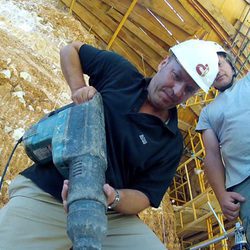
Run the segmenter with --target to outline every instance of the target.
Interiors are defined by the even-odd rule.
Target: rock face
[[[21,137],[25,129],[45,115],[46,113],[67,103],[71,102],[69,89],[61,72],[59,57],[59,52],[61,47],[75,40],[86,42],[91,44],[95,44],[94,37],[87,32],[75,18],[71,16],[59,0],[2,0],[0,7],[0,83],[0,133],[1,137],[0,150],[0,177],[16,140]],[[10,164],[4,183],[0,200],[0,208],[8,199],[6,191],[11,179],[19,172],[29,166],[31,162],[25,155],[22,146],[19,146]]]

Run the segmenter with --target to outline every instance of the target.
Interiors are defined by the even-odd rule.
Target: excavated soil
[[[63,4],[55,0],[1,0],[0,3],[0,67],[0,134],[1,138],[0,149],[0,171],[1,175],[12,149],[17,141],[31,124],[37,121],[47,113],[52,110],[70,102],[70,93],[60,69],[59,52],[61,47],[75,40],[95,44],[95,40],[68,11]],[[5,177],[0,202],[1,207],[8,199],[6,190],[11,180],[22,170],[29,166],[31,162],[25,155],[21,144],[15,153]]]

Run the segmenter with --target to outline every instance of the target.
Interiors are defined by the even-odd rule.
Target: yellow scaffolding
[[[219,204],[213,191],[209,185],[205,177],[203,160],[205,156],[205,151],[201,136],[200,134],[195,132],[193,128],[189,128],[188,133],[191,151],[191,156],[178,167],[176,174],[168,191],[174,207],[177,224],[177,234],[181,241],[182,246],[187,245],[187,241],[195,235],[195,240],[202,241],[216,237],[224,234],[218,222],[214,216],[208,205],[208,201],[215,210],[222,225],[224,225],[224,218],[221,212]],[[223,239],[220,243],[213,244],[209,246],[210,250],[222,249],[223,250],[228,250],[227,239]],[[214,231],[218,231],[215,235]]]

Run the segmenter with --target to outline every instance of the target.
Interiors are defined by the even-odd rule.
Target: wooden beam
[[[156,1],[141,0],[139,3],[144,7],[149,9],[159,16],[160,16],[184,31],[190,35],[193,35],[199,27],[199,25],[191,15],[188,15],[188,12],[180,5],[179,4],[178,13],[179,14],[184,17],[185,15],[185,22],[184,20],[182,21],[178,16],[164,0]],[[176,8],[177,4],[176,3],[174,7],[172,3],[171,6]],[[182,8],[179,7],[181,6]]]
[[[137,36],[138,36],[139,39],[143,41],[146,41],[147,45],[152,49],[158,54],[160,58],[164,58],[168,53],[167,54],[167,50],[162,47],[153,39],[145,32],[132,22],[129,20],[127,20],[124,25],[131,33]],[[122,15],[115,9],[113,8],[111,8],[105,13],[117,21],[120,22],[121,18],[122,20]]]
[[[228,22],[224,16],[218,8],[209,0],[203,1],[205,0],[196,0],[211,16],[215,21],[216,19],[216,24],[220,25],[227,34],[232,38],[236,31],[232,24]]]
[[[196,105],[188,107],[197,115],[197,118],[199,116],[201,111],[203,107],[200,105]]]
[[[72,10],[73,10],[76,15],[81,18],[82,21],[87,24],[96,35],[107,44],[111,37],[113,33],[111,29],[108,27],[91,12],[77,1],[74,5]],[[113,50],[120,54],[124,56],[130,61],[135,64],[142,73],[148,76],[152,74],[154,71],[154,69],[148,65],[146,61],[144,62],[142,59],[142,57],[137,55],[134,50],[133,50],[124,42],[119,38],[118,37],[115,43],[114,42]],[[68,6],[69,6],[71,2],[70,0],[61,0]],[[85,3],[86,4],[87,0]]]
[[[172,36],[165,30],[149,12],[144,8],[145,9],[138,7],[140,6],[135,6],[135,11],[133,11],[129,17],[130,21],[134,23],[139,27],[142,27],[146,32],[147,33],[151,33],[155,36],[162,40],[162,41],[170,46],[172,46],[176,44],[176,42]],[[113,8],[114,8],[118,11],[123,14],[126,12],[128,4],[130,3],[130,0],[117,1],[115,0],[101,0]]]
[[[160,59],[158,54],[151,49],[143,40],[141,40],[136,36],[124,27],[123,28],[119,30],[119,36],[115,38],[118,39],[118,44],[119,42],[119,38],[121,40],[129,47],[135,51],[129,56],[134,58],[135,54],[136,54],[142,59],[140,60],[144,60],[145,67],[149,67],[146,65],[149,65],[152,69],[157,70],[158,64],[160,63]],[[95,4],[95,3],[99,1],[93,0],[80,0],[79,3],[83,6],[99,20],[105,25],[113,32],[115,32],[117,27],[118,23],[108,15],[107,16],[107,12],[102,12],[103,8],[97,8]],[[109,37],[109,44],[110,42],[111,41]],[[140,62],[142,66],[142,62],[140,61]],[[114,39],[112,43],[115,41]],[[112,36],[111,34],[110,37]]]
[[[191,3],[190,0],[178,0],[182,6],[186,9],[199,24],[205,31],[209,33],[212,29],[211,27],[205,20],[197,11]]]
[[[214,21],[213,15],[212,17],[208,10],[207,10],[197,1],[201,1],[199,0],[188,0],[192,5],[195,10],[201,15],[206,22],[213,30],[219,37],[223,42],[223,43],[231,45],[231,43],[230,34],[229,34],[222,28],[221,27],[215,19]]]
[[[172,37],[177,41],[180,42],[186,40],[188,36],[192,36],[198,31],[194,30],[196,31],[190,35],[190,34],[182,29],[181,29],[177,26],[170,22],[164,18],[157,15],[158,14],[153,13],[156,18],[163,24],[168,31],[172,33]]]
[[[72,9],[74,5],[76,0],[72,0],[70,5],[69,12],[71,15],[72,13]]]
[[[190,127],[191,129],[191,125],[184,121],[179,119],[178,122],[178,126],[180,130],[187,132]]]
[[[177,228],[177,233],[178,237],[182,237],[189,232],[193,232],[196,226],[202,223],[202,222],[205,223],[206,219],[212,216],[213,214],[214,213],[210,212],[201,217],[187,224],[182,228],[178,230]],[[208,228],[204,227],[204,231],[208,230],[206,229]]]

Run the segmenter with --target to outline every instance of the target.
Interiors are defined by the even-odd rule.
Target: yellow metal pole
[[[70,6],[69,12],[71,15],[72,11],[72,10],[76,0],[72,0]]]
[[[213,234],[212,223],[212,219],[210,218],[208,218],[206,222],[207,222],[208,235],[208,239],[209,239],[213,238]],[[214,245],[215,244],[211,244],[209,247],[210,250],[215,250]]]
[[[204,172],[202,172],[198,174],[198,177],[201,190],[202,193],[205,192],[205,185],[204,176]],[[200,170],[202,169],[201,166],[199,159],[197,162],[197,169],[201,169]]]
[[[228,250],[227,239],[228,238],[224,239],[223,239],[221,243],[222,245],[221,250]],[[224,224],[223,215],[220,213],[218,213],[218,217],[222,225],[224,226]],[[223,234],[224,234],[224,230],[223,232],[222,227],[220,227],[220,233]]]
[[[190,141],[193,153],[195,157],[194,157],[196,168],[200,170],[201,168],[197,158],[196,157],[196,149],[194,145],[194,137],[196,136],[192,136],[191,129],[189,129],[188,132],[190,139]],[[206,190],[205,189],[204,180],[202,179],[200,174],[198,174],[199,185],[202,193]]]
[[[180,216],[180,220],[181,228],[185,227],[184,226],[183,223],[183,219],[182,215],[183,211],[182,210],[179,212]]]
[[[187,180],[189,190],[191,201],[192,207],[194,218],[195,221],[197,219],[197,215],[195,205],[193,199],[192,190],[190,180],[188,171],[187,166],[188,165],[185,165],[185,169]]]
[[[188,165],[183,166],[185,167],[185,171],[188,185],[189,192],[190,198],[190,200],[193,200],[192,190],[190,180],[188,171],[187,166]]]
[[[201,191],[204,192],[205,192],[206,189],[205,184],[204,176],[204,172],[202,173],[201,174],[200,178],[201,183],[200,181],[201,187]],[[205,149],[202,138],[200,133],[196,133],[198,134],[199,141],[204,155],[205,155]],[[200,164],[200,160],[198,163],[199,163],[199,169],[202,169]],[[195,119],[195,126],[197,125],[197,121]]]
[[[182,187],[182,191],[185,203],[186,201],[187,203],[187,200],[185,188],[185,182],[183,178],[183,174],[181,177]]]
[[[121,29],[128,17],[132,11],[138,0],[133,0],[133,1],[129,7],[127,11],[123,17],[120,23],[112,37],[107,46],[107,49],[110,49],[113,43]]]
[[[174,188],[176,201],[178,198],[177,187],[176,183],[176,179],[174,177]]]

